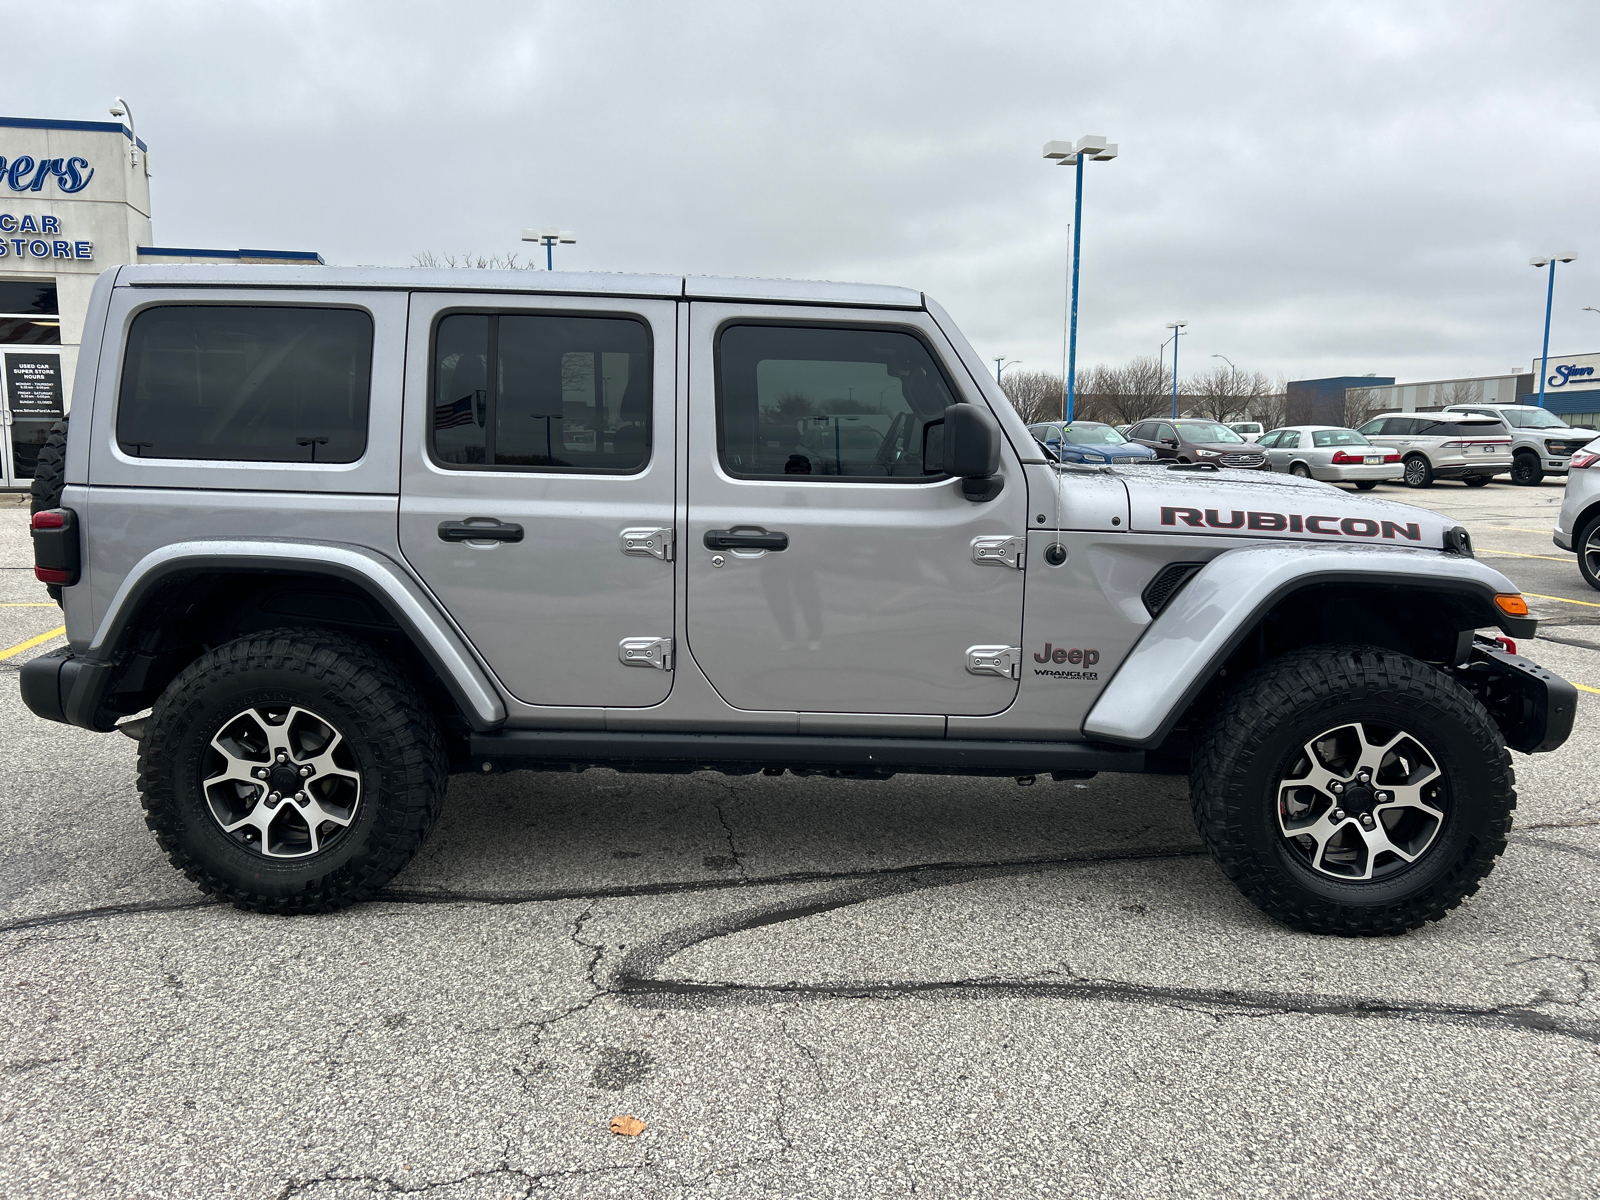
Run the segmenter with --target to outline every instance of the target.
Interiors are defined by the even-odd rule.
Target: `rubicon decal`
[[[1231,510],[1224,516],[1218,509],[1162,506],[1160,525],[1258,532],[1282,532],[1396,540],[1421,541],[1420,526],[1414,522],[1404,523],[1360,517],[1342,517]]]

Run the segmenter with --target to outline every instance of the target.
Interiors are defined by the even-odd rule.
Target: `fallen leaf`
[[[635,1137],[644,1131],[647,1127],[645,1123],[631,1115],[624,1114],[613,1117],[610,1122],[610,1131],[616,1134],[628,1137]]]

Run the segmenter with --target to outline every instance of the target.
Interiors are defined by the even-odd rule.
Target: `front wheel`
[[[1311,478],[1311,472],[1309,468],[1305,463],[1299,462],[1294,462],[1290,468],[1290,473],[1294,476],[1307,479]]]
[[[1321,646],[1288,653],[1250,673],[1226,701],[1195,753],[1190,796],[1199,832],[1227,876],[1263,913],[1300,930],[1349,936],[1396,935],[1437,919],[1475,892],[1505,846],[1515,800],[1510,757],[1497,726],[1473,697],[1441,671],[1407,655],[1370,646]]]
[[[411,860],[440,813],[447,774],[444,745],[434,718],[417,691],[395,666],[361,641],[320,631],[280,630],[243,637],[206,653],[177,676],[157,700],[140,744],[138,781],[148,824],[171,861],[204,891],[243,908],[286,914],[325,911],[368,898]]]
[[[1543,472],[1541,463],[1537,455],[1522,451],[1515,456],[1511,472],[1512,483],[1523,486],[1536,486],[1542,482]]]
[[[1404,468],[1403,481],[1407,486],[1414,488],[1425,488],[1431,486],[1433,482],[1433,474],[1431,465],[1423,455],[1413,455],[1405,460]]]

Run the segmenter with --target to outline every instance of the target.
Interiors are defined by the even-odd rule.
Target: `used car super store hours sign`
[[[86,240],[66,240],[59,236],[62,232],[59,217],[47,214],[40,216],[25,214],[20,218],[8,213],[0,213],[0,252],[0,257],[93,259],[93,242]],[[82,191],[93,177],[94,171],[83,157],[39,159],[24,155],[8,160],[0,155],[0,179],[14,193],[41,193],[51,181],[61,193],[72,194]]]

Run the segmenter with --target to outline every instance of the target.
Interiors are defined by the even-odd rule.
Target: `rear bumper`
[[[1511,654],[1495,643],[1476,641],[1468,665],[1455,671],[1455,676],[1490,712],[1510,748],[1528,754],[1551,751],[1561,746],[1571,734],[1577,708],[1577,690],[1571,683],[1524,658]]]
[[[103,732],[115,727],[113,719],[101,718],[100,709],[111,679],[113,664],[79,657],[69,650],[60,650],[35,657],[22,666],[19,682],[22,700],[31,711],[41,718]]]
[[[1404,476],[1404,464],[1397,462],[1384,464],[1335,465],[1313,468],[1313,474],[1316,479],[1332,482],[1384,481],[1400,481]]]
[[[1434,462],[1433,472],[1436,477],[1450,479],[1484,476],[1492,477],[1496,475],[1509,473],[1512,467],[1512,461],[1508,458],[1504,460],[1476,461],[1460,461]]]
[[[1563,531],[1558,527],[1554,532],[1552,536],[1552,541],[1557,547],[1569,552],[1575,552],[1571,535]]]

